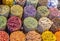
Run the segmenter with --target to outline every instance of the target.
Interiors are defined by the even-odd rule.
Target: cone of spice
[[[55,34],[57,41],[60,41],[60,31],[56,32]]]
[[[24,25],[23,23],[25,31],[27,32],[31,30],[36,30],[36,29],[38,25],[38,24],[37,20],[32,17],[28,17],[24,19]]]
[[[38,19],[40,19],[40,15],[42,17],[48,16],[49,15],[49,11],[47,7],[45,6],[40,6],[37,8],[37,12],[36,17]]]
[[[40,30],[42,27],[43,31],[48,30],[49,30],[51,26],[53,23],[50,19],[46,17],[43,17],[39,19],[39,26],[41,26]]]
[[[42,39],[41,40],[41,35],[35,31],[29,31],[26,36],[26,41],[41,41]]]
[[[15,16],[13,16],[9,18],[7,24],[8,28],[11,32],[14,31],[19,30],[20,29],[22,24],[21,19]]]
[[[50,29],[51,31],[55,33],[55,32],[60,30],[60,18],[55,18],[52,20],[54,23]]]
[[[39,0],[27,0],[26,5],[34,5],[32,6],[37,7],[38,1]]]
[[[9,6],[5,5],[0,5],[0,17],[2,15],[8,17],[10,9]]]
[[[23,6],[25,5],[26,0],[15,0],[15,4],[17,4]]]
[[[17,16],[21,18],[23,13],[23,8],[19,5],[13,5],[11,8],[11,17],[12,15]]]
[[[49,9],[50,13],[48,17],[51,19],[51,20],[55,18],[55,17],[59,17],[60,15],[60,13],[58,9],[56,8],[51,8]]]
[[[55,36],[52,32],[48,31],[46,31],[42,33],[42,37],[43,41],[56,41],[56,37]]]
[[[10,36],[10,41],[25,41],[26,39],[25,34],[21,31],[14,31],[16,32],[12,32]]]
[[[0,30],[5,30],[7,21],[6,17],[2,16],[0,16]]]
[[[8,33],[7,33],[4,31],[0,31],[0,41],[9,41],[9,37]]]
[[[48,2],[47,7],[50,8],[57,8],[58,2],[58,0],[48,0]]]
[[[39,5],[46,6],[47,6],[48,2],[48,0],[39,0],[38,4],[39,2]]]
[[[14,4],[14,0],[2,0],[2,3],[5,5],[12,6]]]
[[[28,6],[24,7],[24,18],[29,17],[35,17],[36,13],[36,10],[34,6],[32,5],[26,5]]]

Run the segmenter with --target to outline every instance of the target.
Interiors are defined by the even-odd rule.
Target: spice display
[[[8,17],[10,9],[9,6],[5,5],[0,5],[0,17],[2,15]]]
[[[7,24],[8,28],[11,32],[14,31],[19,30],[20,29],[22,24],[21,19],[15,16],[13,16],[9,18]]]
[[[37,20],[32,17],[28,17],[24,19],[24,29],[27,31],[32,30],[36,30],[36,29],[38,25],[38,24]]]
[[[36,15],[36,10],[34,6],[32,5],[27,5],[29,6],[25,6],[24,9],[24,18],[29,17],[35,17]]]
[[[43,6],[47,6],[48,2],[48,0],[39,0],[39,5]]]
[[[17,16],[21,18],[23,13],[23,8],[19,5],[13,5],[11,8],[11,15]]]
[[[60,31],[56,32],[55,34],[57,41],[60,41]]]
[[[56,8],[57,8],[58,2],[58,0],[48,0],[48,6],[47,4],[48,8],[53,8],[51,7]]]
[[[8,33],[7,33],[4,31],[0,31],[0,41],[9,41],[9,37]]]
[[[40,19],[40,16],[44,17],[49,15],[49,11],[47,7],[45,6],[40,6],[37,8],[37,12],[36,17],[38,19]]]
[[[34,31],[29,31],[26,36],[26,41],[41,41],[42,39],[41,40],[41,35],[38,33]]]
[[[37,7],[38,1],[39,0],[27,0],[26,5],[34,5],[32,6]]]
[[[0,16],[0,30],[5,30],[7,21],[6,17],[2,16]]]
[[[48,31],[46,31],[42,33],[42,37],[43,41],[56,41],[56,37],[55,36],[52,32]]]
[[[60,41],[60,35],[59,37],[60,31],[60,0],[0,0],[0,41]]]
[[[49,17],[51,20],[55,18],[55,17],[59,17],[60,15],[59,10],[56,8],[50,8],[49,10],[50,12]]]
[[[50,19],[46,17],[43,17],[39,19],[39,24],[43,29],[43,31],[48,30],[49,30],[51,26],[53,23]]]
[[[14,0],[2,0],[2,3],[5,5],[12,6],[14,4]]]
[[[25,34],[21,31],[16,31],[12,33],[11,33],[10,37],[10,41],[25,41],[26,39]]]
[[[15,4],[17,4],[23,6],[25,5],[26,0],[15,0]]]

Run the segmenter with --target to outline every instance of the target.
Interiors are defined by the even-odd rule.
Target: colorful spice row
[[[34,7],[41,6],[39,5],[43,6],[47,6],[49,8],[53,8],[51,7],[57,8],[58,2],[58,0],[41,0],[43,1],[39,0],[2,0],[2,3],[6,5],[13,6],[11,5],[17,4],[23,6],[23,7],[27,5],[33,5]]]
[[[24,19],[23,23],[22,20],[19,17],[16,16],[12,16],[7,20],[6,17],[3,16],[0,16],[0,30],[4,30],[6,28],[6,24],[9,31],[12,32],[17,30],[20,30],[22,28],[22,24],[23,24],[23,27],[26,32],[30,31],[30,30],[38,30],[39,31],[42,27],[43,31],[42,32],[44,32],[45,30],[49,30],[53,23],[50,19],[46,17],[42,17],[42,18],[40,18],[39,22],[35,18],[32,17],[28,17]],[[41,25],[41,28],[40,28]],[[39,29],[36,29],[39,28]],[[39,27],[38,27],[39,26]]]
[[[1,38],[0,39],[2,41],[10,41],[8,40],[13,41],[57,41],[55,40],[60,41],[59,37],[60,38],[59,32],[60,34],[59,30],[60,32],[60,13],[58,9],[55,7],[57,7],[57,1],[55,2],[53,1],[49,2],[51,1],[47,2],[47,0],[45,1],[46,0],[42,0],[45,2],[43,2],[39,0],[40,1],[36,0],[15,0],[15,3],[14,0],[3,0],[3,4],[6,4],[4,5],[0,5],[0,27],[1,31],[0,29],[1,33],[0,31],[1,35],[0,33],[1,37],[0,35]],[[6,24],[8,29],[11,33],[10,35],[10,39],[9,37],[6,33],[5,35],[5,31],[3,33],[1,30],[5,30],[6,27]],[[21,31],[19,31],[22,27],[22,23],[23,25],[23,26],[24,33]],[[10,16],[8,20],[5,18],[4,20],[4,16],[7,17],[8,17],[8,14]],[[23,18],[24,16],[24,20],[22,22],[21,18]],[[38,5],[39,2],[39,5],[42,5],[41,6],[37,6],[39,7],[36,6]],[[48,8],[47,8],[46,4],[47,5],[48,2]],[[18,5],[12,5],[14,4],[20,4]],[[24,34],[26,31],[27,33],[28,34]],[[36,9],[38,10],[36,10],[35,6],[36,7],[38,8]],[[24,5],[26,5],[25,8]],[[10,5],[12,7],[9,7]],[[54,33],[55,34],[52,33],[53,31]],[[52,8],[53,7],[54,7],[56,8]],[[43,34],[38,34],[41,33]],[[9,6],[7,6],[8,4]],[[23,10],[23,6],[24,8]],[[10,15],[9,13],[10,11]],[[26,4],[25,3],[26,1]]]
[[[2,15],[8,17],[8,15],[11,16],[18,16],[20,18],[24,17],[23,18],[29,17],[33,17],[37,19],[38,20],[42,17],[49,17],[52,21],[53,18],[58,17],[60,16],[60,13],[58,9],[56,8],[49,8],[49,9],[45,6],[38,6],[36,11],[36,8],[32,5],[28,5],[24,7],[24,10],[22,6],[18,5],[14,5],[10,8],[9,6],[5,5],[0,5],[0,15]]]
[[[25,22],[23,23],[23,27],[24,29],[26,28],[26,29],[28,29],[28,30],[32,30],[32,29],[35,30],[36,28],[40,28],[41,27],[43,29],[44,32],[45,30],[49,30],[52,25],[55,22],[52,20],[52,21],[49,18],[54,19],[56,17],[59,18],[60,14],[59,10],[57,8],[51,8],[49,9],[46,6],[40,6],[37,8],[37,11],[36,10],[33,5],[29,5],[24,8],[24,15],[23,15],[23,9],[22,6],[19,5],[14,5],[11,7],[11,14],[10,15],[11,17],[8,19],[7,26],[8,26],[8,28],[11,31],[11,30],[14,31],[14,30],[20,29],[21,26],[22,25],[21,23],[22,14],[24,17],[26,17],[23,22]],[[10,9],[8,6],[5,5],[0,5],[1,7],[0,8],[2,8],[2,10],[0,11],[0,16],[2,16],[7,14],[8,15],[10,10],[9,9]],[[35,17],[37,17],[38,18],[38,21],[36,19]],[[51,18],[51,16],[54,17],[54,18]],[[49,14],[49,18],[47,18]],[[38,27],[38,24],[39,24],[39,27]],[[15,29],[13,30],[14,27]],[[17,17],[19,17],[18,19]],[[38,12],[36,13],[36,12]],[[12,17],[12,16],[14,16]],[[42,16],[40,17],[40,16]],[[10,21],[12,21],[10,22]],[[35,21],[33,22],[33,21]],[[39,21],[39,23],[38,22]],[[15,22],[17,22],[15,23]],[[33,26],[33,25],[35,25]],[[32,8],[32,9],[31,8]],[[31,9],[31,10],[30,10]],[[33,12],[32,11],[33,11]],[[3,12],[4,12],[4,13]],[[3,13],[3,14],[2,13]],[[39,19],[40,19],[40,20]],[[17,20],[17,21],[16,21]],[[13,22],[14,21],[14,22]],[[11,23],[11,24],[10,24]],[[18,24],[17,23],[18,23]]]
[[[10,32],[17,31],[15,30],[20,30],[22,27],[22,23],[23,25],[23,26],[24,31],[29,32],[27,31],[36,30],[40,32],[43,32],[47,30],[51,30],[52,32],[59,31],[60,29],[60,20],[59,22],[60,18],[55,18],[51,21],[49,18],[45,17],[41,17],[38,22],[35,18],[31,17],[29,17],[25,18],[23,22],[22,21],[19,17],[15,16],[11,16],[7,21],[6,17],[2,16],[0,16],[0,30],[5,30],[6,26],[7,23],[7,27]]]
[[[10,38],[8,34],[8,33],[4,31],[0,31],[0,40],[3,41],[10,41],[8,40],[13,41],[60,41],[60,31],[59,31],[54,34],[50,31],[46,31],[41,34],[35,31],[30,31],[26,34],[25,34],[21,31],[16,31],[11,33],[10,36]]]
[[[54,19],[56,17],[56,18],[59,18],[60,14],[59,10],[57,8],[51,8],[49,9],[46,6],[40,6],[37,8],[37,12],[33,5],[28,5],[28,6],[24,7],[24,15],[23,15],[23,9],[22,6],[19,5],[14,5],[11,7],[11,13],[10,16],[13,16],[12,18],[11,17],[8,19],[8,23],[9,24],[8,27],[11,31],[12,29],[10,29],[10,27],[12,24],[15,24],[15,25],[17,24],[18,25],[19,24],[19,29],[21,27],[20,24],[22,23],[20,21],[22,17],[22,15],[24,16],[24,23],[23,23],[25,27],[24,28],[28,27],[28,28],[35,28],[36,30],[37,26],[38,26],[38,23],[36,19],[38,18],[38,21],[39,21],[39,25],[42,29],[44,28],[45,29],[46,28],[47,29],[47,28],[50,28],[51,26],[54,22],[52,19]],[[9,11],[10,11],[10,8],[7,6],[6,5],[0,5],[1,6],[0,9],[2,10],[0,11],[0,16],[4,16],[7,15],[8,17]],[[16,23],[11,22],[12,24],[10,24],[10,22],[12,19],[15,19],[15,20],[12,21],[15,21],[17,19],[18,22]],[[19,17],[19,19],[16,18],[16,17]],[[49,16],[50,19],[47,18]],[[39,19],[41,19],[40,22]],[[28,17],[30,17],[29,19]],[[42,18],[43,16],[44,18]],[[27,19],[27,21],[25,19]],[[31,23],[29,23],[31,21]],[[46,21],[48,21],[47,23]],[[35,25],[34,27],[33,25]],[[56,15],[55,15],[56,12]],[[16,17],[13,17],[16,16]],[[45,25],[48,25],[48,26]],[[40,16],[42,16],[40,17]],[[35,17],[37,17],[35,18]],[[33,22],[34,21],[34,23]],[[2,9],[1,8],[2,8]],[[32,9],[31,8],[32,8]],[[30,9],[31,9],[31,10]],[[46,17],[46,18],[45,18]],[[16,18],[16,19],[15,19]],[[42,19],[41,19],[42,18]],[[10,20],[11,19],[11,20]],[[50,20],[51,19],[51,20]],[[52,20],[52,21],[51,20]],[[52,22],[53,21],[53,22]],[[27,23],[26,22],[27,22]],[[41,22],[41,23],[40,23]],[[18,24],[17,23],[18,23]],[[26,23],[26,24],[25,24]],[[33,24],[32,23],[33,23]],[[44,24],[45,23],[45,24]],[[12,26],[13,27],[13,26]],[[18,27],[18,26],[17,26]],[[44,27],[43,26],[44,26]],[[46,27],[45,27],[46,26]],[[48,27],[49,26],[49,27]]]

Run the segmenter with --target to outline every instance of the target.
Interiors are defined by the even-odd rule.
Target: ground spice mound
[[[25,35],[23,32],[19,31],[14,31],[16,32],[12,32],[10,36],[10,41],[25,41],[26,40]]]
[[[27,5],[29,6],[25,6],[24,9],[24,18],[29,17],[35,17],[36,15],[36,10],[34,6],[32,5]]]
[[[22,24],[21,23],[21,19],[19,17],[13,16],[9,18],[7,24],[9,30],[12,31],[19,30],[20,29]]]
[[[52,32],[48,31],[46,31],[42,33],[42,37],[43,41],[56,41],[56,37],[55,36]]]
[[[4,31],[0,31],[0,41],[9,41],[9,35]]]
[[[51,20],[55,18],[60,16],[60,13],[58,9],[56,8],[51,8],[49,9],[50,13],[48,17],[51,19]]]
[[[60,41],[60,31],[56,32],[55,34],[57,41]]]
[[[41,41],[41,35],[38,33],[34,31],[31,31],[27,33],[26,37],[26,41]]]

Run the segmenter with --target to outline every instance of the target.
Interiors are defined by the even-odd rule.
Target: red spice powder
[[[4,31],[0,31],[0,41],[9,41],[9,35]]]
[[[9,30],[11,31],[15,31],[20,29],[22,24],[20,23],[22,23],[20,18],[16,17],[17,16],[13,16],[9,18],[7,24]]]

